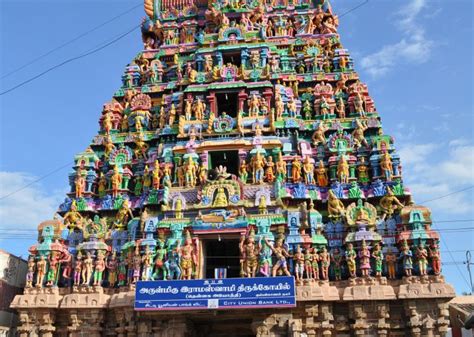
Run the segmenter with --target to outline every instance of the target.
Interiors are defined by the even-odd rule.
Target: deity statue
[[[418,262],[419,271],[421,276],[423,276],[427,275],[428,257],[428,252],[423,243],[421,241],[419,245],[416,249],[416,255]]]
[[[159,116],[159,128],[162,129],[165,127],[166,121],[166,115],[164,106],[161,106]]]
[[[191,156],[187,158],[189,159],[185,165],[184,172],[186,184],[187,189],[188,188],[194,188],[196,185],[197,176],[196,175],[197,169],[197,165],[193,160]]]
[[[306,155],[304,160],[303,167],[304,176],[305,184],[314,184],[314,165],[311,161],[310,157],[307,155]]]
[[[326,145],[327,141],[326,140],[325,133],[328,129],[322,121],[321,121],[312,136],[312,138],[313,144],[316,148],[319,144]]]
[[[389,151],[385,151],[382,155],[380,161],[380,167],[387,181],[391,181],[392,180],[392,176],[393,168],[392,161],[389,153],[387,152]]]
[[[296,250],[297,251],[293,254],[294,268],[296,279],[297,282],[302,281],[304,272],[305,270],[305,257],[303,253],[302,252],[300,245],[297,245]]]
[[[81,284],[82,267],[83,267],[82,257],[81,253],[78,253],[76,259],[74,263],[73,282],[75,286],[77,286]]]
[[[242,243],[240,248],[241,250],[241,254],[244,258],[243,266],[244,268],[244,275],[248,277],[255,277],[258,265],[258,258],[260,250],[260,247],[255,244],[255,234],[252,228],[248,236]]]
[[[277,119],[281,119],[283,115],[284,111],[284,103],[280,93],[277,91],[275,94],[275,108]]]
[[[413,263],[412,258],[413,255],[411,250],[410,249],[406,240],[403,241],[403,242],[401,251],[399,257],[402,261],[403,268],[406,276],[412,276]]]
[[[82,264],[82,281],[83,279],[82,285],[89,285],[89,283],[92,277],[93,272],[93,268],[94,262],[90,252],[86,252],[86,257],[83,261]]]
[[[396,277],[396,272],[397,260],[398,260],[396,255],[393,253],[391,248],[389,246],[387,249],[387,253],[385,257],[387,268],[388,274],[388,278],[391,279],[395,279]]]
[[[360,92],[356,92],[356,94],[354,97],[353,103],[354,105],[354,110],[355,112],[360,114],[360,116],[365,116],[365,108],[364,110],[365,100],[363,96],[362,96]]]
[[[150,249],[148,245],[145,247],[145,251],[142,257],[142,270],[141,279],[145,281],[148,281],[152,279],[153,261],[154,254],[153,253]]]
[[[375,275],[379,277],[382,276],[383,264],[383,257],[384,259],[383,253],[381,249],[380,244],[376,244],[372,253],[372,256],[375,260]]]
[[[155,160],[154,169],[153,167],[152,176],[152,188],[156,190],[158,190],[159,189],[161,176],[160,165],[158,161],[159,160]]]
[[[345,155],[341,155],[338,162],[337,169],[337,176],[339,180],[342,184],[347,184],[349,181],[349,165],[345,157]]]
[[[399,208],[403,208],[404,206],[398,199],[394,194],[391,188],[387,186],[387,190],[386,195],[381,198],[379,204],[380,207],[382,211],[382,215],[381,219],[384,220],[388,217],[389,218],[391,218],[395,211]]]
[[[185,119],[188,121],[190,121],[192,117],[192,101],[190,100],[185,100],[185,104],[184,111]]]
[[[207,130],[206,130],[208,134],[212,134],[213,130],[213,125],[215,118],[215,113],[211,110],[209,113],[207,124]]]
[[[117,276],[118,262],[116,257],[116,253],[114,250],[111,257],[106,263],[106,267],[108,271],[108,283],[109,287],[114,288],[117,282]]]
[[[47,281],[46,286],[51,286],[56,285],[58,278],[58,273],[60,265],[60,261],[59,252],[53,251],[51,251],[49,258],[49,266],[46,278]]]
[[[292,174],[292,181],[295,183],[300,181],[301,179],[301,167],[302,167],[301,163],[298,158],[295,157],[295,158],[292,163],[292,170],[291,168]]]
[[[346,109],[343,98],[341,97],[340,96],[337,102],[336,107],[335,109],[337,114],[339,118],[344,118],[346,117],[345,112]]]
[[[132,284],[134,284],[138,282],[140,278],[140,276],[142,261],[139,250],[139,246],[137,245],[136,245],[134,254],[131,260],[132,272],[131,274],[132,278]]]
[[[117,213],[116,212],[115,221],[115,225],[117,229],[121,230],[125,228],[126,228],[129,218],[133,218],[133,214],[129,204],[129,200],[128,199],[124,199],[121,207]]]
[[[305,249],[304,256],[304,269],[306,277],[306,279],[313,279],[313,275],[312,260],[313,256],[312,255],[312,248],[309,247]]]
[[[162,184],[163,188],[171,188],[172,184],[171,175],[171,169],[169,164],[165,164],[163,171]]]
[[[332,190],[329,191],[328,200],[328,214],[329,218],[333,218],[337,219],[341,217],[342,214],[343,216],[345,212],[345,208],[343,203],[336,196]]]
[[[256,94],[252,94],[251,98],[248,100],[249,112],[249,116],[252,117],[257,117],[260,112],[260,101]]]
[[[203,103],[199,97],[198,97],[195,102],[193,108],[194,115],[196,119],[196,120],[201,121],[203,120],[204,114],[206,108],[206,104]]]
[[[275,264],[272,269],[272,276],[275,277],[280,270],[282,272],[287,276],[291,276],[287,266],[287,262],[286,258],[290,258],[292,257],[284,247],[282,238],[278,238],[275,243],[275,246],[273,246],[269,243],[268,238],[265,237],[264,240],[274,254],[277,260]]]
[[[202,186],[206,184],[208,176],[208,170],[207,166],[203,161],[199,169],[199,182],[201,185]]]
[[[167,251],[165,247],[164,246],[164,242],[160,240],[159,242],[158,240],[158,245],[155,254],[153,255],[154,265],[154,269],[152,277],[153,280],[158,280],[160,277],[160,273],[162,279],[165,280],[167,279],[167,271],[165,267],[165,262],[167,255]]]
[[[105,132],[106,135],[109,135],[111,130],[113,126],[111,117],[112,113],[111,112],[106,112],[102,121],[102,127]]]
[[[320,160],[319,163],[318,167],[315,170],[317,183],[319,187],[327,187],[329,183],[328,174],[327,175],[327,170],[325,167],[323,160]]]
[[[286,163],[283,159],[281,152],[279,152],[278,156],[278,160],[276,163],[276,168],[277,178],[281,180],[281,181],[285,181],[286,180],[287,172],[287,168]]]
[[[36,287],[41,288],[43,287],[44,280],[47,272],[47,262],[44,255],[40,255],[39,260],[36,264],[36,272],[37,270],[36,279]]]
[[[95,286],[100,286],[102,282],[103,278],[103,272],[104,272],[106,268],[106,264],[105,257],[103,253],[99,252],[94,265],[93,284]]]
[[[107,185],[107,180],[103,172],[100,172],[99,178],[97,191],[100,198],[104,197],[106,193]]]
[[[363,184],[366,184],[370,182],[369,174],[369,170],[367,165],[365,163],[365,158],[361,156],[359,165],[357,166],[358,176],[358,181]]]
[[[143,190],[147,193],[150,189],[152,185],[152,177],[150,173],[148,165],[145,165],[145,166],[143,174]]]
[[[273,183],[275,178],[275,164],[273,161],[272,155],[267,157],[266,165],[265,176],[268,183]]]
[[[185,279],[190,280],[194,275],[194,269],[197,265],[197,257],[196,252],[192,244],[192,238],[188,230],[186,233],[185,245],[182,247],[180,247],[180,256],[181,260],[180,265],[182,272],[181,279]]]
[[[242,160],[241,165],[240,163],[239,174],[240,180],[245,184],[247,183],[248,175],[247,164],[245,160]]]
[[[27,288],[31,288],[33,285],[34,275],[36,268],[35,257],[31,255],[28,259],[27,266],[26,283],[25,287]]]
[[[218,187],[217,190],[217,192],[213,202],[213,207],[227,207],[228,205],[228,201],[227,196],[223,187]]]
[[[305,120],[311,120],[312,118],[312,109],[311,104],[309,100],[305,100],[305,102],[303,104],[303,108],[302,108]]]
[[[322,280],[328,280],[329,278],[330,255],[328,252],[326,247],[324,246],[319,254],[319,258],[321,262],[321,276]]]
[[[172,103],[170,108],[169,111],[169,119],[168,124],[171,128],[173,126],[176,116],[177,113],[176,108],[174,103]]]
[[[368,148],[368,143],[366,139],[365,138],[364,133],[368,128],[368,126],[363,123],[358,119],[355,120],[356,126],[356,127],[353,132],[352,135],[354,142],[354,143],[357,148],[363,145]]]
[[[134,142],[135,140],[135,148],[134,152],[135,156],[137,159],[142,158],[147,159],[147,150],[149,149],[149,145],[145,142],[143,138],[143,135],[140,131],[135,137]]]
[[[252,170],[253,184],[262,184],[264,180],[264,173],[265,161],[260,152],[257,152],[255,156],[252,158],[251,162]]]
[[[112,196],[113,198],[117,197],[121,189],[122,185],[122,179],[123,181],[122,175],[119,171],[119,169],[117,165],[114,167],[113,173],[110,179],[111,184]]]
[[[81,223],[83,219],[82,215],[77,211],[77,205],[75,200],[73,200],[71,204],[70,209],[64,216],[63,219],[64,223],[71,231],[76,228],[80,228],[82,227]]]
[[[342,263],[343,257],[339,249],[340,248],[335,247],[331,254],[331,260],[333,267],[335,278],[336,282],[337,281],[341,280],[342,274]]]
[[[429,249],[429,256],[431,259],[431,266],[433,271],[435,275],[439,275],[441,272],[441,259],[440,252],[438,246],[436,242],[433,242],[431,246],[432,247],[427,248]]]
[[[347,249],[345,253],[345,256],[348,269],[349,273],[352,278],[356,277],[356,258],[357,254],[353,247],[353,243],[348,243],[347,245]]]
[[[319,111],[320,115],[324,116],[329,114],[330,112],[330,106],[325,96],[321,96],[321,98],[319,102]]]
[[[287,108],[289,116],[290,117],[296,117],[297,115],[297,107],[296,102],[294,98],[290,98],[292,99],[287,103]]]
[[[319,267],[319,261],[321,260],[317,249],[313,247],[312,252],[312,266],[311,264],[312,270],[312,279],[317,280],[321,279],[320,278],[319,273],[320,268]]]
[[[82,176],[81,171],[82,170],[78,169],[75,180],[75,195],[76,199],[78,199],[82,197],[85,190],[86,184],[85,178]]]

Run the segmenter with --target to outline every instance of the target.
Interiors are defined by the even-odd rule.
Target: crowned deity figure
[[[247,182],[248,177],[248,173],[247,164],[245,160],[242,160],[242,161],[239,168],[239,176],[242,183],[246,184]]]
[[[273,183],[275,179],[275,164],[273,161],[273,160],[272,156],[268,156],[266,163],[265,176],[266,179],[268,183]]]
[[[83,170],[79,169],[78,168],[75,180],[75,195],[76,199],[78,199],[82,197],[84,193],[86,185],[86,181],[84,177],[81,172]]]
[[[323,122],[320,122],[317,128],[313,134],[312,137],[313,144],[316,148],[319,144],[326,145],[327,141],[326,140],[325,133],[328,129]]]
[[[75,200],[73,200],[71,204],[70,209],[64,216],[63,219],[64,223],[71,231],[76,228],[81,228],[82,226],[82,222],[83,218],[81,214],[77,211],[77,205]]]
[[[111,185],[112,197],[117,197],[120,191],[122,186],[122,182],[123,178],[121,173],[119,171],[119,167],[116,165],[110,178]]]
[[[255,156],[252,159],[251,163],[252,169],[253,183],[256,184],[262,184],[264,180],[264,173],[265,161],[260,152],[257,152]]]
[[[347,184],[349,181],[349,165],[345,156],[346,155],[341,155],[337,166],[337,176],[339,180],[342,184]]]
[[[327,187],[329,183],[329,181],[326,167],[325,166],[323,160],[320,160],[318,166],[315,170],[316,176],[317,185],[320,187]]]
[[[31,288],[33,285],[34,275],[36,268],[35,257],[31,255],[28,259],[27,266],[26,283],[25,287],[27,288]]]
[[[93,275],[93,273],[94,261],[90,252],[86,252],[86,258],[83,260],[82,265],[82,269],[81,273],[82,279],[82,285],[89,285],[90,282]]]
[[[337,281],[341,280],[342,276],[342,265],[343,257],[338,247],[334,248],[331,254],[331,260],[335,277],[336,281]]]
[[[391,181],[392,179],[393,170],[393,166],[390,154],[389,155],[388,151],[383,151],[385,152],[381,155],[380,162],[380,167],[387,181]]]
[[[251,229],[248,236],[241,242],[240,247],[240,252],[244,259],[243,266],[244,276],[249,277],[255,277],[257,272],[258,264],[258,258],[261,248],[255,242],[255,233],[253,229]]]
[[[43,287],[44,280],[46,276],[47,270],[47,261],[44,255],[40,255],[39,259],[36,264],[36,287],[41,288]]]
[[[416,257],[418,262],[419,272],[421,276],[423,276],[427,275],[428,257],[428,252],[425,246],[421,241],[417,248],[416,249]]]
[[[402,265],[406,276],[412,276],[413,262],[413,254],[406,240],[404,240],[402,246],[399,257],[402,261]]]
[[[384,220],[387,218],[391,218],[395,211],[395,210],[403,208],[404,206],[398,199],[394,194],[391,188],[387,186],[387,191],[385,196],[380,199],[379,205],[382,211],[382,214],[381,219]]]
[[[319,258],[321,262],[321,279],[323,280],[327,280],[330,278],[329,277],[330,255],[325,246],[324,246],[319,254]]]
[[[273,247],[265,236],[264,240],[275,256],[277,261],[276,262],[272,269],[272,276],[275,277],[280,270],[283,273],[288,276],[291,276],[290,272],[289,272],[287,263],[287,259],[292,257],[283,245],[283,238],[278,238]]]
[[[391,247],[387,247],[387,253],[385,257],[386,264],[387,268],[388,276],[389,279],[395,279],[396,277],[396,270],[398,258],[397,257],[393,252]]]
[[[433,272],[435,275],[439,275],[441,272],[441,257],[438,245],[436,242],[433,242],[429,248],[429,256],[431,259],[431,265]]]
[[[368,147],[368,143],[364,135],[364,133],[368,128],[368,126],[363,123],[358,119],[355,120],[356,126],[352,134],[352,138],[353,136],[354,143],[357,148],[363,145],[363,146]]]
[[[357,254],[353,247],[353,243],[348,243],[345,255],[347,266],[349,273],[352,278],[356,277],[356,258]]]
[[[330,190],[328,196],[328,214],[329,218],[339,219],[345,212],[345,208],[343,203],[336,196],[332,190]]]
[[[213,203],[213,207],[227,207],[228,205],[228,199],[224,188],[222,187],[218,187],[217,190]]]
[[[117,276],[118,262],[116,255],[116,251],[114,250],[112,254],[112,255],[108,261],[106,261],[106,267],[108,272],[108,276],[107,280],[109,287],[113,288],[116,286],[118,278]]]
[[[184,246],[179,247],[180,260],[180,265],[182,273],[181,275],[181,279],[185,279],[189,280],[193,278],[195,269],[197,265],[197,254],[195,249],[193,246],[192,239],[188,230],[186,233],[186,237]]]
[[[283,159],[281,152],[279,152],[278,157],[278,159],[276,163],[276,168],[277,178],[281,180],[281,181],[285,181],[286,180],[287,172],[287,168],[286,163]]]
[[[103,272],[105,271],[106,267],[106,263],[104,254],[101,252],[99,252],[95,262],[94,263],[93,284],[95,286],[99,286],[102,284],[103,278]]]
[[[129,200],[128,199],[124,199],[120,208],[115,217],[115,224],[116,228],[121,230],[126,228],[129,218],[133,218],[133,214],[129,204]]]
[[[383,253],[381,249],[380,244],[376,244],[372,253],[372,257],[374,258],[375,262],[375,275],[379,277],[382,276],[383,264],[383,260],[384,258]]]
[[[301,171],[302,165],[300,161],[296,156],[292,163],[291,171],[292,175],[292,180],[294,183],[299,182],[300,182],[301,178]]]
[[[314,165],[308,155],[306,155],[304,160],[303,167],[304,176],[305,184],[314,184]]]
[[[303,253],[300,245],[297,245],[295,253],[293,254],[294,268],[295,278],[296,276],[296,281],[298,282],[302,281],[305,269],[305,257]]]

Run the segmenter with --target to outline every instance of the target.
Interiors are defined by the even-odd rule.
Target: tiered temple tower
[[[216,0],[145,0],[146,19],[142,23],[143,50],[125,68],[121,87],[103,107],[99,131],[85,151],[78,154],[68,180],[72,189],[58,210],[59,218],[39,224],[39,243],[31,248],[26,293],[17,297],[12,305],[21,314],[20,336],[232,336],[444,336],[448,325],[447,303],[455,292],[442,278],[438,232],[431,230],[430,210],[414,204],[402,177],[402,167],[391,136],[383,132],[380,116],[366,86],[359,78],[348,50],[344,48],[337,30],[339,20],[327,0]],[[278,277],[282,275],[295,276],[297,307],[241,310],[161,311],[135,311],[133,305],[137,281],[264,277]]]

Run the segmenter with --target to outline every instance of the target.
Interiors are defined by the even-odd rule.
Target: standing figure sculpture
[[[386,265],[387,265],[388,277],[390,279],[395,279],[396,277],[396,272],[397,260],[398,260],[396,255],[392,252],[392,250],[389,246],[387,249],[387,253],[385,257]]]
[[[108,273],[108,279],[107,279],[109,287],[113,288],[116,286],[118,278],[117,276],[118,262],[115,251],[113,251],[111,258],[106,262],[106,266]]]
[[[322,250],[319,255],[321,263],[321,276],[322,280],[328,280],[329,278],[330,255],[328,252],[326,247],[324,246],[322,249]]]
[[[293,183],[300,182],[301,178],[301,167],[302,167],[301,163],[297,157],[296,156],[292,163],[291,174],[292,172],[292,181]]]
[[[47,272],[47,262],[44,255],[41,255],[38,262],[36,264],[37,275],[36,276],[36,287],[41,288],[43,287],[44,280]]]
[[[106,267],[105,257],[103,253],[99,252],[95,262],[94,270],[94,274],[93,279],[94,277],[93,285],[96,286],[101,286],[103,278],[103,272],[105,271]]]
[[[428,257],[428,252],[423,243],[421,241],[419,245],[416,249],[416,255],[418,262],[419,272],[421,276],[427,275]]]
[[[304,174],[305,184],[314,184],[314,165],[311,161],[310,157],[307,155],[305,158],[303,166],[303,170]]]
[[[372,256],[375,260],[375,275],[379,277],[382,276],[383,262],[383,253],[381,249],[380,244],[376,244],[372,253]]]
[[[93,260],[90,252],[86,252],[86,258],[83,260],[82,265],[82,270],[81,275],[83,280],[82,285],[89,285],[91,278],[92,278],[94,261]]]
[[[387,186],[387,191],[385,196],[380,199],[379,205],[382,211],[382,213],[381,220],[385,220],[387,218],[391,218],[395,211],[399,208],[403,208],[404,206],[398,199],[394,194],[391,188]]]
[[[363,238],[361,247],[359,253],[360,264],[360,268],[362,276],[367,277],[369,277],[371,268],[370,259],[371,256],[370,251],[364,239]]]
[[[435,275],[439,275],[441,272],[441,258],[439,248],[437,243],[433,242],[431,246],[432,247],[427,248],[429,249],[429,256],[431,259],[431,265],[433,272]]]
[[[281,272],[288,276],[292,276],[291,275],[288,269],[287,262],[287,258],[293,257],[288,253],[288,252],[283,246],[283,239],[280,238],[276,240],[275,245],[276,246],[273,246],[269,243],[267,238],[264,238],[265,242],[270,248],[275,255],[277,260],[275,264],[272,269],[272,276],[275,277],[279,271],[280,272]]]
[[[180,264],[181,270],[181,279],[185,279],[189,280],[193,278],[194,274],[194,270],[197,265],[197,255],[192,243],[192,239],[188,230],[186,233],[185,245],[182,247],[180,247],[180,256],[181,260]]]
[[[334,273],[336,281],[337,281],[341,280],[342,276],[342,263],[343,257],[339,249],[339,248],[336,247],[332,252],[331,257]]]
[[[413,262],[412,257],[413,255],[411,250],[410,249],[406,240],[404,240],[400,254],[399,258],[402,259],[402,263],[404,271],[406,276],[412,276]]]
[[[253,230],[251,230],[248,236],[245,240],[242,247],[243,251],[241,251],[241,255],[244,256],[244,264],[243,262],[244,270],[244,276],[249,277],[255,277],[258,266],[258,256],[260,251],[259,247],[255,243],[255,238]]]
[[[353,243],[348,243],[346,253],[345,251],[345,256],[348,269],[349,273],[352,278],[356,277],[356,258],[357,254],[353,247]]]
[[[349,165],[344,155],[341,155],[337,166],[337,176],[339,180],[342,184],[347,184],[349,181]]]
[[[27,288],[31,288],[33,286],[34,272],[35,274],[36,265],[34,256],[30,256],[28,259],[27,266],[26,283],[25,287]]]
[[[294,272],[296,277],[296,281],[302,281],[304,272],[305,270],[305,257],[303,253],[302,252],[300,245],[297,245],[296,250],[296,251],[293,256],[294,266]]]
[[[387,150],[381,155],[380,162],[380,167],[387,181],[391,181],[392,180],[393,168],[392,161],[390,155]]]

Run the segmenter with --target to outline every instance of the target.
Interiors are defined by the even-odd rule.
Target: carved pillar
[[[125,326],[126,336],[129,337],[133,337],[137,336],[136,330],[136,326],[135,321],[136,323],[135,317],[136,319],[135,312],[132,310],[129,310],[125,311],[125,320],[127,324],[126,328]]]
[[[213,92],[208,96],[206,97],[210,108],[210,112],[215,113],[213,114],[217,116],[217,114],[218,110],[215,93]]]
[[[263,95],[267,103],[268,110],[271,111],[271,100],[273,96],[273,92],[271,88],[266,88],[263,93]]]
[[[405,302],[405,311],[406,315],[409,319],[407,326],[409,329],[412,337],[421,337],[422,325],[422,318],[420,314],[417,309],[416,301],[412,300]]]
[[[238,95],[238,109],[237,113],[241,112],[239,111],[244,111],[244,106],[246,99],[247,101],[248,95],[245,91],[246,90],[240,90],[239,94]]]
[[[115,330],[117,334],[117,337],[125,337],[126,330],[125,329],[126,323],[125,318],[124,311],[120,309],[117,309],[115,312],[116,319],[117,323],[117,328],[116,326]]]
[[[39,326],[38,328],[40,337],[53,337],[53,333],[54,333],[56,329],[54,325],[55,321],[55,313],[50,311],[46,311],[42,312],[39,312],[37,317]]]
[[[354,324],[351,324],[351,327],[354,332],[355,337],[356,336],[364,336],[365,332],[365,330],[369,328],[369,326],[366,319],[367,315],[365,311],[364,310],[364,303],[362,302],[355,302],[350,304],[350,318],[351,318],[355,321]]]
[[[19,325],[17,328],[17,330],[19,337],[29,337],[31,333],[32,333],[34,329],[34,325],[32,323],[32,319],[31,314],[26,311],[20,311],[19,314]]]
[[[377,326],[378,336],[383,337],[387,337],[390,331],[390,325],[388,322],[390,321],[389,306],[387,303],[381,303],[377,305],[377,315],[378,321]]]

